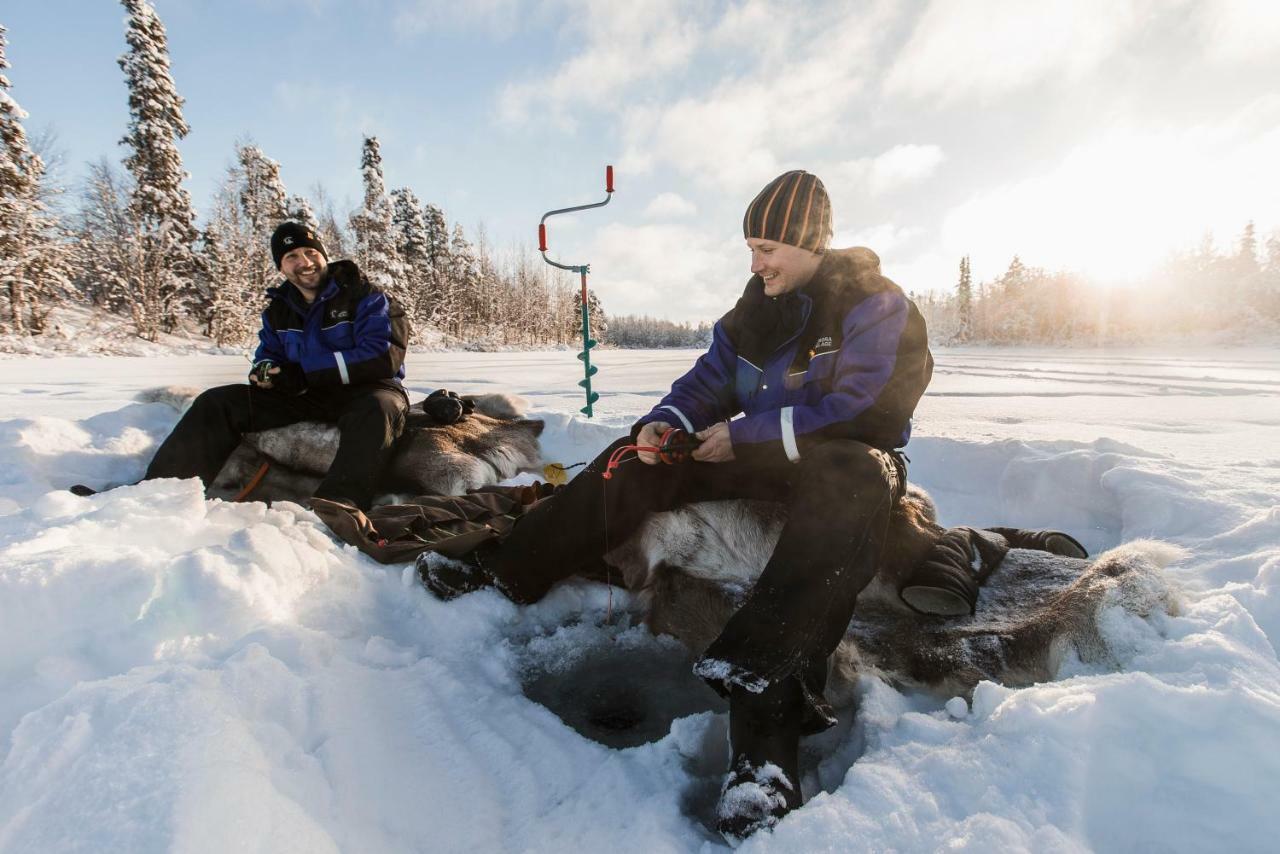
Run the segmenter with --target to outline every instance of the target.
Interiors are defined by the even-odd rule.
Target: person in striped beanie
[[[789,520],[756,584],[694,670],[729,699],[732,758],[718,812],[718,828],[729,840],[741,840],[802,804],[798,763],[798,738],[836,723],[824,693],[827,658],[844,636],[859,592],[876,575],[891,507],[905,491],[905,462],[900,450],[909,440],[912,414],[933,373],[924,320],[901,289],[880,273],[878,257],[868,249],[832,250],[832,205],[821,179],[798,169],[772,179],[748,205],[742,226],[751,257],[751,276],[737,304],[715,324],[711,347],[656,406],[562,490],[530,511],[503,541],[478,548],[460,565],[420,559],[418,570],[430,592],[445,600],[490,585],[519,603],[538,601],[558,581],[598,565],[609,545],[624,542],[650,514],[692,502],[738,497],[784,502]],[[701,441],[689,462],[664,466],[654,452],[637,452],[643,464],[620,466],[604,487],[609,456],[629,445],[653,447],[675,426]]]

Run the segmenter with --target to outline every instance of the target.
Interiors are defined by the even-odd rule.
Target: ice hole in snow
[[[558,627],[550,634],[531,638],[520,652],[522,690],[527,697],[552,711],[568,726],[585,737],[613,748],[627,748],[659,740],[669,733],[674,720],[704,711],[727,712],[727,703],[692,672],[693,658],[685,647],[672,638],[653,635],[630,614],[614,615],[615,623],[581,622]]]

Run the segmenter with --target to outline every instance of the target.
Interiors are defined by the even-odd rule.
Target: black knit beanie
[[[271,250],[274,263],[279,270],[284,255],[296,248],[303,247],[309,247],[318,250],[328,260],[327,251],[318,236],[311,230],[298,222],[286,221],[277,227],[271,238]]]
[[[832,221],[830,200],[822,182],[817,176],[802,170],[784,172],[764,187],[747,208],[743,223],[744,237],[764,239],[792,245],[817,253],[826,251],[832,236]]]

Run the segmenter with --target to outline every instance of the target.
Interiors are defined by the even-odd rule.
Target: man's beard
[[[305,287],[317,289],[321,286],[326,279],[328,264],[325,263],[319,266],[314,278],[309,277],[305,277],[301,274],[295,272],[294,277],[287,277],[291,283],[300,288]]]

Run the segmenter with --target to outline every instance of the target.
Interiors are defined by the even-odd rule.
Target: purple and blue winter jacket
[[[309,388],[377,382],[398,385],[405,375],[403,363],[409,336],[409,325],[402,308],[379,289],[372,286],[352,261],[342,260],[329,264],[330,280],[312,303],[307,303],[292,285],[287,283],[266,292],[272,300],[263,314],[255,362],[267,360],[277,364],[296,363],[302,366]]]
[[[787,298],[793,310],[784,329],[760,333],[762,312],[777,310],[763,293],[763,280],[754,275],[736,306],[715,324],[712,345],[651,412],[636,423],[633,434],[646,422],[664,421],[693,432],[743,413],[728,424],[736,458],[778,462],[801,460],[807,449],[829,439],[853,439],[886,451],[902,447],[909,441],[913,411],[931,378],[933,367],[923,316],[896,284],[879,274],[879,258],[868,249],[828,251],[811,282]]]

